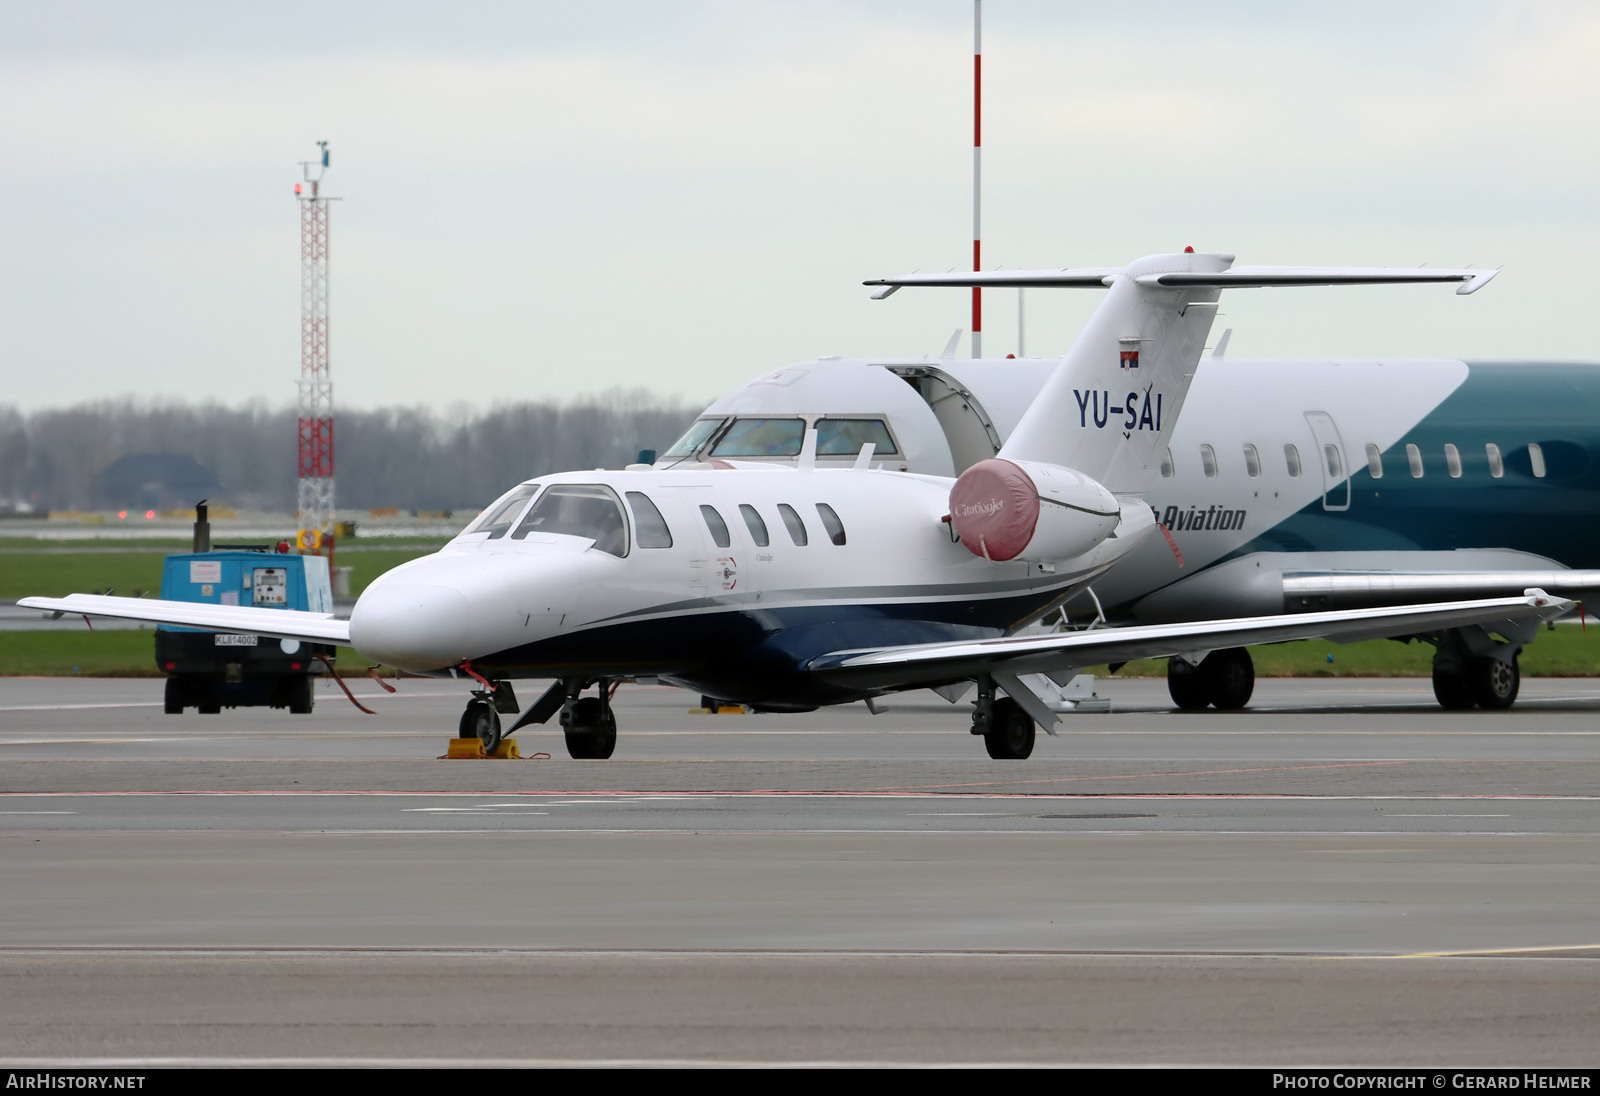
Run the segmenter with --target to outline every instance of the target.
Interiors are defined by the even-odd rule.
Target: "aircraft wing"
[[[1546,570],[1421,571],[1414,572],[1326,569],[1284,570],[1281,580],[1286,611],[1301,608],[1321,609],[1400,604],[1409,601],[1427,601],[1442,598],[1467,598],[1509,594],[1514,591],[1537,588],[1573,598],[1600,590],[1600,571],[1557,568]]]
[[[29,597],[18,600],[18,606],[39,609],[59,614],[77,614],[128,619],[233,633],[253,634],[323,643],[350,644],[348,620],[321,613],[250,606],[229,606],[200,603],[101,595],[73,594],[63,598]]]
[[[1532,588],[1519,597],[1111,628],[1076,632],[837,651],[813,659],[806,669],[820,676],[858,687],[901,687],[987,675],[1063,674],[1087,665],[1180,655],[1199,655],[1219,649],[1320,637],[1340,642],[1427,633],[1448,628],[1554,619],[1570,611],[1575,603]]]

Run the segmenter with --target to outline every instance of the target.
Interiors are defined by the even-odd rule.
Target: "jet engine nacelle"
[[[1016,559],[1047,564],[1085,554],[1106,539],[1119,524],[1121,508],[1114,496],[1100,483],[1072,469],[1044,463],[994,458],[970,466],[957,480],[950,493],[950,521],[961,542],[973,553],[996,563]]]

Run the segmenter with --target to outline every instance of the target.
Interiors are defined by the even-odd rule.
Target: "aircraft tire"
[[[498,713],[491,702],[475,698],[468,703],[460,724],[460,737],[476,737],[482,745],[485,755],[492,755],[499,747],[502,736],[501,725]]]
[[[1168,659],[1167,682],[1170,696],[1177,707],[1184,711],[1197,711],[1205,708],[1213,701],[1206,677],[1199,668],[1191,665],[1182,658],[1173,657]]]
[[[1035,742],[1036,728],[1034,720],[1010,697],[1002,697],[994,701],[988,730],[983,735],[988,755],[994,759],[1025,759],[1030,756]]]
[[[179,680],[174,677],[168,677],[165,682],[164,697],[164,714],[182,714],[184,709],[185,691]]]
[[[1212,703],[1220,710],[1240,710],[1247,705],[1251,697],[1255,678],[1251,656],[1245,648],[1233,648],[1211,652],[1198,668],[1209,687]]]
[[[1510,662],[1503,662],[1496,658],[1486,656],[1473,659],[1468,665],[1467,680],[1473,699],[1484,710],[1502,710],[1510,708],[1516,700],[1520,687],[1520,669],[1517,656],[1513,656]]]
[[[1453,711],[1467,710],[1473,707],[1476,701],[1468,676],[1453,667],[1443,667],[1436,662],[1432,674],[1433,690],[1437,701],[1444,710]]]
[[[610,706],[598,697],[584,697],[574,703],[570,719],[565,728],[564,735],[569,755],[575,759],[608,759],[613,755],[616,739],[616,721]]]

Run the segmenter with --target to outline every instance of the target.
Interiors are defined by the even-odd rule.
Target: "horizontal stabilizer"
[[[101,595],[73,594],[63,598],[29,597],[18,600],[18,606],[62,614],[110,617],[233,633],[252,634],[307,641],[350,645],[348,620],[321,613],[250,606],[230,606],[201,603]]]
[[[807,669],[821,677],[860,688],[899,688],[996,674],[1063,673],[1102,663],[1205,653],[1220,649],[1315,638],[1344,642],[1430,633],[1477,624],[1492,630],[1496,624],[1552,620],[1573,610],[1574,602],[1529,589],[1521,597],[1099,629],[1087,631],[912,645],[866,650],[842,650],[815,658]]]
[[[1446,283],[1458,285],[1457,294],[1471,294],[1484,286],[1500,272],[1493,270],[1414,268],[1354,267],[1242,266],[1216,272],[1175,272],[1141,274],[1136,280],[1146,287],[1183,288],[1210,287],[1229,288]],[[1081,269],[957,272],[911,275],[865,281],[866,286],[886,287],[871,295],[878,300],[901,287],[1105,288],[1124,268],[1085,268]]]

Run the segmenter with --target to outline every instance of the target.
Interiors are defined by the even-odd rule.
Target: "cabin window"
[[[1208,479],[1217,477],[1218,468],[1214,449],[1208,444],[1201,444],[1200,451],[1203,473]]]
[[[640,548],[671,548],[673,543],[670,531],[660,512],[648,497],[639,492],[627,492],[626,497],[634,517],[635,541]]]
[[[1302,467],[1297,447],[1290,442],[1283,447],[1288,475],[1292,478],[1298,478],[1301,474]]]
[[[713,506],[701,504],[699,508],[702,515],[717,547],[722,548],[727,548],[731,546],[731,537],[730,532],[724,520],[718,511]]]
[[[739,511],[744,520],[753,542],[758,547],[769,547],[770,539],[768,529],[763,519],[753,506],[746,504],[739,504]]]
[[[1533,477],[1544,478],[1546,474],[1546,466],[1542,446],[1538,443],[1530,443],[1528,449]]]
[[[1174,465],[1171,450],[1167,447],[1160,462],[1159,471],[1161,477],[1169,479],[1173,477],[1174,473]]]
[[[1261,474],[1261,465],[1258,450],[1253,444],[1246,443],[1243,448],[1246,472],[1249,478],[1258,478]]]
[[[1406,450],[1410,474],[1414,478],[1421,478],[1425,472],[1419,447],[1409,442],[1406,446]]]
[[[1337,446],[1331,443],[1324,446],[1325,458],[1329,480],[1335,482],[1343,477],[1343,472],[1341,455]]]
[[[621,504],[608,487],[598,485],[556,484],[545,490],[512,534],[512,539],[523,539],[531,532],[567,535],[588,538],[596,549],[620,557],[626,555],[626,526]]]
[[[1455,445],[1446,443],[1444,449],[1448,474],[1453,478],[1460,478],[1462,474],[1462,465],[1459,451]]]
[[[899,451],[884,421],[880,419],[841,419],[825,418],[817,421],[818,443],[817,451],[819,455],[857,455],[865,444],[874,444],[874,456],[898,455]]]
[[[538,490],[539,484],[525,484],[514,488],[484,510],[482,514],[465,532],[470,533],[489,533],[487,539],[497,539],[503,537],[512,526],[526,504]]]
[[[1500,449],[1495,443],[1486,443],[1485,450],[1491,477],[1496,478],[1502,478],[1504,474],[1504,464]]]
[[[1367,443],[1365,447],[1369,474],[1374,479],[1381,479],[1383,475],[1383,468],[1381,454],[1377,445],[1373,443]]]
[[[816,508],[823,525],[833,544],[837,546],[842,546],[846,544],[846,534],[842,523],[831,506],[819,503]]]
[[[803,521],[795,510],[787,504],[779,503],[777,508],[782,519],[793,542],[797,546],[806,546],[808,542],[808,536]]]
[[[671,458],[686,458],[694,456],[706,443],[726,420],[722,417],[697,419],[685,433],[666,451],[665,456]]]
[[[711,455],[719,457],[768,457],[795,456],[800,454],[805,426],[804,420],[797,418],[736,418],[729,428],[710,450]]]

